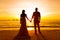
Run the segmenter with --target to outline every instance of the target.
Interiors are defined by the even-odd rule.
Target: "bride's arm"
[[[26,15],[27,20],[29,20],[30,21],[27,16]]]
[[[26,14],[26,17],[29,22],[30,21],[27,16]]]

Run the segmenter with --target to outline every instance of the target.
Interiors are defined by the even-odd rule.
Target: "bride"
[[[20,22],[21,26],[18,34],[16,38],[14,39],[16,40],[17,37],[17,40],[30,40],[30,35],[29,37],[28,31],[26,25],[26,18],[30,21],[27,17],[26,13],[25,15],[25,10],[22,10],[22,14],[20,15],[21,19],[20,17]]]

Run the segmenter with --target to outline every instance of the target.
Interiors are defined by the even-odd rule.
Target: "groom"
[[[36,26],[38,29],[39,34],[40,33],[40,29],[39,25],[41,17],[40,12],[38,12],[38,8],[35,8],[35,13],[34,11],[32,17],[31,22],[33,18],[34,20],[34,22],[35,34],[37,34],[37,31]]]

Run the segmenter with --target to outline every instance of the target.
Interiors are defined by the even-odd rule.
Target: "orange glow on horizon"
[[[32,14],[35,10],[35,7],[38,7],[39,11],[40,13],[41,11],[41,17],[43,18],[50,15],[54,14],[55,16],[55,14],[60,15],[60,0],[37,0],[39,1],[35,0],[28,0],[30,1],[26,0],[14,0],[16,1],[12,0],[2,0],[4,1],[1,0],[0,3],[0,17],[3,16],[3,17],[8,16],[11,16],[19,19],[20,18],[20,14],[21,14],[23,9],[27,10],[26,11],[26,13],[29,19],[31,19]],[[4,15],[5,15],[6,16],[4,16]],[[60,16],[59,15],[59,17],[60,17]]]
[[[38,10],[41,14],[41,23],[40,24],[45,26],[47,24],[49,25],[47,26],[51,25],[47,23],[49,23],[54,22],[58,24],[59,26],[60,18],[60,0],[2,0],[4,1],[0,0],[0,20],[14,20],[12,21],[16,20],[20,21],[20,14],[21,14],[23,9],[24,9],[26,14],[27,14],[27,17],[31,20],[32,15],[35,10],[36,6],[38,9]],[[28,20],[26,22],[28,23],[25,25],[30,26],[35,26],[33,24],[33,20],[31,24]],[[46,24],[43,24],[44,23]],[[55,25],[56,25],[57,24],[55,24]],[[53,24],[54,24],[54,23],[53,23]]]

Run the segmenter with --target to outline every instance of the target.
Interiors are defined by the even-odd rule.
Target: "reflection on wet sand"
[[[53,28],[49,27],[51,28],[45,27],[41,27],[41,32],[42,34],[46,39],[47,40],[60,40],[60,28]],[[0,40],[13,40],[14,37],[18,34],[19,30],[19,28],[0,28]],[[45,39],[41,36],[41,34],[39,35],[40,34],[36,35],[34,33],[34,28],[28,28],[29,35],[31,36],[31,40],[41,40],[39,39],[43,40]]]

